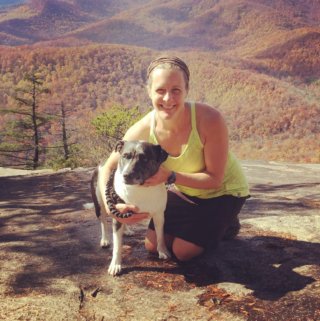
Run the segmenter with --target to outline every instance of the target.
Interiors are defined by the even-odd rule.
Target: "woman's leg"
[[[151,229],[148,229],[146,234],[145,241],[145,247],[148,251],[153,253],[157,253],[157,240],[155,231]],[[173,237],[169,235],[165,234],[165,242],[167,246],[167,247],[170,251],[172,249]]]
[[[204,248],[192,243],[177,237],[175,238],[169,235],[165,235],[165,239],[167,247],[172,250],[173,253],[178,260],[183,262],[188,261],[197,256],[203,253]],[[148,251],[153,253],[157,253],[157,247],[156,234],[154,230],[148,228],[145,240],[145,246]]]
[[[177,237],[173,239],[172,250],[175,256],[179,261],[184,262],[188,261],[200,255],[204,252],[204,248],[199,246],[195,244]]]
[[[193,205],[186,202],[177,196],[169,192],[169,200],[165,214],[165,223],[164,227],[165,233],[165,239],[167,246],[180,261],[188,261],[197,256],[203,253],[205,248],[215,248],[223,238],[226,239],[234,238],[239,231],[240,227],[238,215],[245,201],[245,197],[238,198],[230,195],[226,195],[219,197],[206,200],[195,199],[198,205]],[[146,249],[151,252],[157,252],[157,245],[156,236],[152,219],[147,232],[145,243]]]

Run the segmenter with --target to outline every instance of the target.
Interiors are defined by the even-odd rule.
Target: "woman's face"
[[[187,92],[185,80],[183,76],[183,72],[178,69],[167,69],[155,68],[150,76],[150,85],[148,89],[149,96],[152,101],[153,106],[157,111],[160,117],[164,119],[169,119],[178,114],[178,112],[183,110],[186,96],[187,97]]]

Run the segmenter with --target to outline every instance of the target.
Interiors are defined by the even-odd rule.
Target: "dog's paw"
[[[103,238],[100,240],[100,244],[101,248],[107,248],[111,245],[110,244],[109,240]]]
[[[132,228],[127,225],[125,225],[124,232],[125,235],[128,236],[132,236],[136,233],[131,229]]]
[[[159,255],[159,259],[163,259],[163,260],[171,258],[171,255],[167,249],[163,250],[160,250],[158,251]]]
[[[118,264],[111,262],[110,266],[109,264],[108,273],[113,276],[114,276],[118,275],[121,271],[122,267],[121,264]]]

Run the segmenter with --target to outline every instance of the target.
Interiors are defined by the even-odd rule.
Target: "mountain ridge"
[[[87,112],[91,117],[115,104],[121,104],[128,107],[138,105],[145,109],[149,107],[149,100],[145,91],[145,69],[152,58],[166,52],[180,56],[187,61],[192,75],[189,96],[191,100],[205,101],[223,112],[229,124],[231,145],[241,158],[257,158],[288,161],[319,162],[320,120],[320,26],[317,19],[320,15],[320,3],[314,0],[296,1],[294,5],[289,0],[224,0],[171,0],[160,3],[154,0],[113,1],[93,0],[90,8],[85,0],[54,1],[32,0],[28,7],[24,4],[9,11],[0,11],[0,42],[7,46],[0,46],[1,59],[0,63],[1,79],[0,104],[7,107],[13,90],[25,73],[33,69],[40,70],[53,93],[48,99],[48,106],[63,100],[74,107],[74,116],[80,123]],[[14,23],[21,27],[15,30]]]
[[[309,26],[319,29],[320,4],[312,0],[304,1],[296,1],[294,7],[284,0],[280,1],[271,1],[261,0],[253,1],[233,0],[219,1],[215,0],[209,1],[202,0],[192,1],[171,0],[160,4],[156,1],[148,0],[135,2],[129,1],[110,1],[107,6],[105,2],[101,0],[92,1],[88,7],[83,0],[62,1],[50,0],[33,0],[28,3],[30,9],[38,11],[37,14],[26,19],[16,19],[0,22],[0,30],[14,37],[21,36],[19,29],[23,26],[25,33],[26,43],[48,40],[63,36],[70,37],[70,35],[91,41],[97,41],[101,43],[122,43],[132,44],[132,34],[126,35],[125,31],[129,31],[132,26],[139,32],[136,34],[137,44],[157,50],[162,50],[161,43],[167,36],[175,40],[169,41],[166,49],[173,48],[195,48],[205,50],[232,49],[237,42],[242,42],[254,32],[255,37],[266,37],[272,33],[292,30]],[[121,35],[113,31],[119,26],[123,28]],[[160,40],[157,46],[153,40],[157,36]],[[58,27],[58,23],[64,22],[64,28]],[[31,32],[39,29],[41,24],[41,33]],[[56,23],[50,23],[50,19],[55,19]]]

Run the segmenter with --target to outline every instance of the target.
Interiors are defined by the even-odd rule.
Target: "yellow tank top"
[[[190,196],[194,196],[205,199],[216,197],[223,195],[233,195],[239,197],[244,197],[250,195],[246,178],[238,161],[233,154],[229,150],[225,173],[225,174],[221,188],[217,189],[198,189],[187,187],[188,186],[176,185],[176,186],[181,192]],[[163,166],[173,171],[178,172],[195,173],[205,171],[205,165],[203,147],[196,125],[196,110],[195,103],[191,103],[191,113],[192,129],[188,141],[180,155],[176,157],[170,156],[167,159],[163,164]],[[155,111],[152,111],[151,124],[149,139],[149,142],[155,144],[159,144],[156,137],[154,127],[155,129]]]

